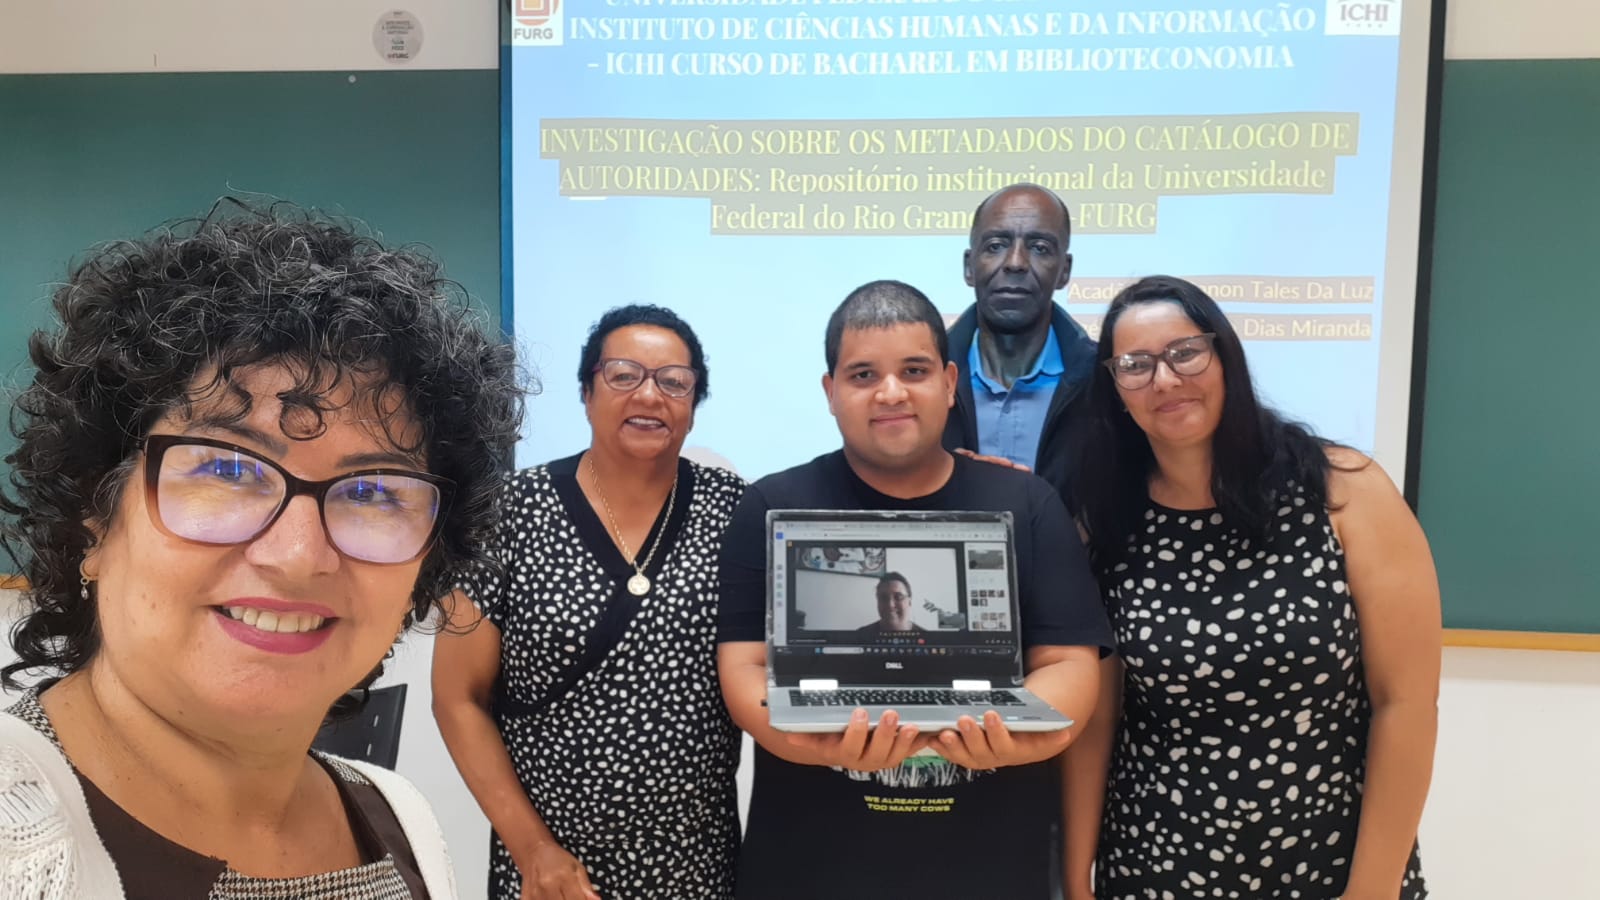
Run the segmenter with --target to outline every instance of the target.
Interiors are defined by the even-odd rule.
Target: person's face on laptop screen
[[[876,592],[878,614],[881,628],[886,631],[907,631],[913,628],[911,618],[912,600],[910,586],[903,581],[893,578],[887,578],[877,583]]]

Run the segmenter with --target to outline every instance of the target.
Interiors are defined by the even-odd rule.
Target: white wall
[[[814,571],[797,567],[795,571],[795,583],[792,603],[796,611],[804,614],[805,628],[809,630],[838,630],[855,629],[876,619],[875,580],[856,575]]]
[[[1420,836],[1424,870],[1434,896],[1450,900],[1533,898],[1561,900],[1600,896],[1600,653],[1446,648],[1440,706],[1440,729],[1435,774]]]
[[[416,69],[490,69],[498,67],[499,41],[498,2],[483,0],[122,0],[0,0],[0,73],[38,73],[244,71]],[[381,15],[398,9],[411,13],[420,27],[422,41],[414,59],[401,63],[386,61],[374,46],[373,29]]]
[[[1600,58],[1600,4],[1592,0],[1447,0],[1445,56],[1449,59],[1525,59]],[[1409,3],[1427,0],[1405,0]]]

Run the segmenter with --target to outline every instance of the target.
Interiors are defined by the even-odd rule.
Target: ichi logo
[[[894,661],[885,661],[885,668],[888,670],[903,670],[903,663]]]
[[[561,0],[515,0],[513,12],[512,42],[514,46],[554,46],[563,44],[563,14],[561,8]]]
[[[1390,36],[1399,35],[1401,30],[1401,0],[1328,0],[1326,8],[1325,33],[1329,35],[1367,35]]]

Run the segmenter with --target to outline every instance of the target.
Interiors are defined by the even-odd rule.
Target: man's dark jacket
[[[1071,491],[1071,477],[1086,430],[1088,397],[1097,355],[1097,345],[1059,304],[1052,304],[1052,323],[1063,358],[1063,373],[1048,408],[1040,439],[1034,471],[1055,487],[1073,514],[1078,510]],[[947,449],[967,448],[976,452],[980,450],[968,352],[977,333],[977,313],[975,303],[949,328],[949,351],[960,372],[955,403],[945,429],[943,443]]]

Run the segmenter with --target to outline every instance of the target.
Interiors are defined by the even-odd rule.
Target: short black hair
[[[1072,220],[1067,206],[1060,196],[1048,188],[1032,183],[1020,182],[1001,188],[982,200],[975,209],[969,231],[969,246],[975,244],[979,233],[979,222],[988,204],[1002,195],[1021,190],[1029,190],[1043,193],[1055,200],[1059,207],[1063,218],[1063,231],[1061,235],[1061,252],[1065,252],[1069,249],[1072,227]]]
[[[825,358],[828,372],[832,373],[837,365],[840,345],[845,330],[881,329],[900,324],[926,324],[932,332],[942,365],[949,362],[948,337],[942,315],[924,293],[909,284],[893,280],[879,280],[862,285],[851,292],[830,316],[825,333]]]
[[[884,584],[888,583],[897,582],[905,586],[908,594],[912,594],[913,591],[908,579],[901,573],[894,571],[889,571],[879,577],[875,587],[875,591]]]
[[[281,394],[285,435],[308,440],[322,433],[335,391],[354,386],[358,402],[398,387],[418,428],[414,441],[384,418],[380,430],[395,448],[422,455],[430,472],[453,480],[456,492],[411,591],[407,625],[421,622],[467,567],[491,563],[485,548],[494,528],[502,472],[520,431],[525,383],[511,346],[488,332],[484,315],[455,283],[442,278],[439,263],[417,248],[386,248],[354,221],[324,218],[283,203],[257,208],[225,198],[206,217],[169,224],[140,238],[103,244],[72,269],[53,297],[55,324],[27,341],[35,374],[11,408],[10,427],[19,444],[7,458],[13,472],[0,497],[0,546],[27,581],[25,613],[10,635],[19,660],[0,671],[6,685],[20,688],[15,675],[31,669],[70,675],[90,663],[100,648],[96,592],[80,589],[80,565],[97,540],[90,524],[111,521],[152,425],[220,388],[228,389],[231,375],[256,364],[286,365],[296,382]],[[246,416],[252,398],[234,386],[229,415]]]
[[[699,339],[688,323],[670,309],[661,306],[645,304],[630,304],[608,310],[591,328],[581,353],[578,376],[581,385],[586,392],[593,389],[596,368],[605,339],[612,333],[622,328],[634,326],[651,326],[673,331],[685,344],[690,354],[690,367],[696,374],[693,406],[698,407],[709,394],[709,375],[705,355]]]

